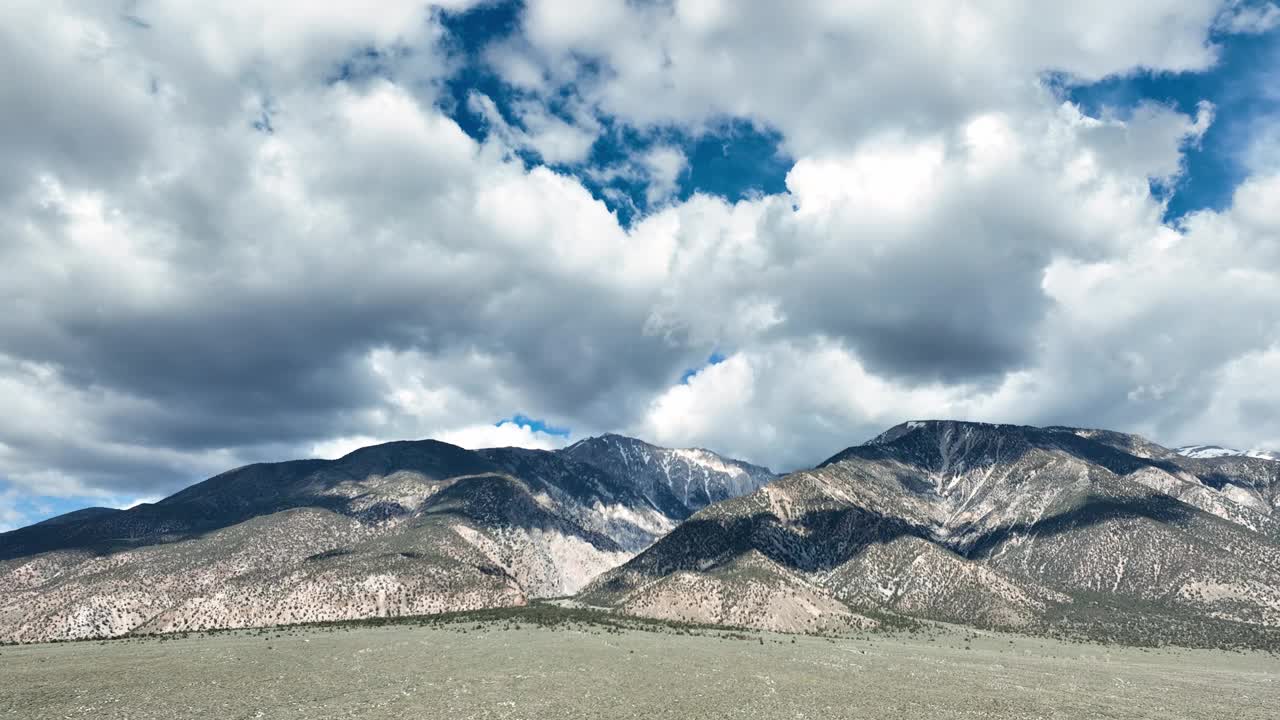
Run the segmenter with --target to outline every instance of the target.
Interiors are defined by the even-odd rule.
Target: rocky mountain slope
[[[637,439],[612,434],[581,440],[561,451],[565,455],[617,475],[631,478],[636,488],[657,507],[670,508],[672,512],[682,512],[687,516],[710,504],[756,491],[774,479],[776,475],[766,468],[727,458],[705,449],[671,449],[658,447]]]
[[[768,470],[699,450],[671,450],[615,435],[591,438],[556,452],[505,448],[471,451],[432,441],[391,443],[358,450],[342,458],[253,465],[224,473],[153,504],[122,511],[93,507],[0,535],[0,641],[30,641],[427,613],[527,603],[531,598],[577,595],[576,601],[643,616],[796,631],[820,631],[873,625],[895,615],[1038,633],[1059,633],[1125,642],[1280,646],[1280,462],[1246,455],[1188,456],[1133,435],[1095,429],[919,421],[901,424],[808,470],[777,478]]]
[[[1280,625],[1280,538],[1275,513],[1280,463],[1257,459],[1191,459],[1132,436],[1103,431],[930,421],[901,424],[865,444],[845,450],[812,470],[790,474],[751,494],[705,508],[646,551],[589,584],[581,599],[636,614],[719,622],[734,620],[765,628],[817,628],[864,612],[881,611],[989,627],[1075,634],[1137,642],[1251,643]],[[763,608],[758,598],[770,591],[770,609]]]
[[[121,511],[98,508],[82,510],[0,536],[0,641],[30,641],[119,635],[131,631],[172,631],[436,612],[525,603],[531,598],[573,594],[594,576],[619,564],[669,531],[691,511],[681,500],[655,495],[648,482],[655,472],[642,457],[614,470],[578,461],[573,454],[506,448],[472,451],[433,441],[391,443],[360,449],[336,461],[311,460],[251,465],[221,474],[156,503]],[[670,451],[656,447],[653,462]]]
[[[1179,450],[1168,450],[1137,436],[1099,430],[1072,428],[1050,428],[1088,438],[1134,455],[1147,461],[1149,466],[1131,477],[1136,480],[1206,511],[1243,524],[1252,529],[1262,529],[1275,523],[1259,519],[1258,515],[1271,516],[1280,505],[1280,463],[1258,454],[1188,456]]]

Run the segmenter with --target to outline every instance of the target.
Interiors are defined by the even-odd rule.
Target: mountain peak
[[[910,420],[894,426],[860,445],[851,446],[820,463],[818,467],[824,467],[852,458],[882,457],[886,452],[895,453],[907,451],[907,446],[916,446],[916,454],[936,448],[944,448],[956,442],[961,442],[971,446],[976,443],[987,442],[1008,446],[1011,441],[1025,445],[1032,442],[1031,437],[1042,434],[1046,431],[1030,426],[1010,425],[958,420]]]
[[[428,439],[396,440],[361,447],[353,450],[338,458],[340,462],[359,457],[408,451],[446,453],[468,452],[463,448],[443,441],[426,438]]]
[[[1148,642],[1156,630],[1171,638],[1208,637],[1233,625],[1275,626],[1280,594],[1274,561],[1280,525],[1272,516],[1279,505],[1280,472],[1263,462],[1225,464],[1181,458],[1137,436],[1112,431],[914,419],[892,427],[865,444],[851,447],[814,470],[797,471],[750,495],[723,502],[694,516],[646,551],[597,579],[584,590],[584,601],[635,614],[701,611],[713,622],[745,622],[773,630],[798,617],[809,628],[836,612],[761,612],[752,605],[762,582],[773,588],[796,588],[773,597],[803,595],[807,607],[882,611],[992,627],[1040,630],[1058,622],[1110,640],[1121,634]],[[760,567],[742,573],[742,560],[760,556],[769,561],[765,582]],[[1250,589],[1227,598],[1198,588],[1228,586]]]
[[[607,432],[596,436],[587,437],[574,443],[566,448],[566,450],[577,446],[607,444],[618,444],[642,446],[657,447],[643,440],[633,437],[613,432]]]
[[[686,515],[718,501],[752,492],[777,477],[770,469],[731,458],[700,448],[675,449],[656,446],[642,440],[612,433],[582,440],[560,451],[571,458],[600,468],[619,476],[630,478],[637,488],[657,507],[670,507],[673,503],[683,508]]]
[[[1255,449],[1244,451],[1216,445],[1188,445],[1174,448],[1174,452],[1182,456],[1194,459],[1209,459],[1229,457],[1240,457],[1280,461],[1280,452]]]
[[[887,444],[916,431],[935,432],[950,430],[981,430],[985,431],[998,430],[1021,430],[1034,429],[1026,426],[993,424],[973,421],[938,419],[910,420],[894,426],[868,441],[865,445],[880,445]]]

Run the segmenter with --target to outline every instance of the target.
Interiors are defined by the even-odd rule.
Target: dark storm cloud
[[[1039,285],[1048,257],[1018,252],[1019,235],[1001,227],[985,227],[968,234],[958,227],[945,232],[927,231],[936,242],[905,247],[887,257],[860,258],[855,255],[813,273],[806,282],[787,289],[788,331],[800,335],[818,333],[841,338],[878,374],[911,382],[938,381],[958,383],[990,380],[1029,363],[1033,357],[1036,332],[1052,304]]]

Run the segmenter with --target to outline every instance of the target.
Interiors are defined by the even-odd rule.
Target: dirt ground
[[[176,639],[141,639],[0,647],[0,719],[297,718],[843,718],[925,720],[936,718],[1052,718],[1056,720],[1115,718],[1270,720],[1280,716],[1280,659],[1264,654],[1115,648],[947,629],[893,636],[875,635],[838,640],[753,633],[621,631],[585,626],[569,629],[493,622],[436,627],[414,625],[346,628],[289,628],[267,632],[249,631]]]

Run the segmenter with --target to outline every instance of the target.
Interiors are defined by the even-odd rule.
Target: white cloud
[[[1212,379],[1210,399],[1181,433],[1182,437],[1213,437],[1212,433],[1230,438],[1247,440],[1249,446],[1273,451],[1280,448],[1280,422],[1276,421],[1274,409],[1280,405],[1280,394],[1275,385],[1265,379],[1277,377],[1280,372],[1280,344],[1273,344],[1263,349],[1249,352],[1224,364],[1217,371]]]
[[[1218,27],[1227,32],[1238,33],[1259,34],[1267,32],[1280,25],[1280,6],[1270,2],[1260,2],[1237,0],[1232,0],[1227,8],[1218,19]]]
[[[516,149],[526,149],[536,151],[546,163],[556,165],[581,163],[586,160],[599,133],[599,124],[589,115],[579,116],[573,124],[551,113],[541,103],[519,102],[514,109],[524,128],[515,126],[508,122],[491,97],[472,91],[467,102],[472,111],[484,117],[490,130],[507,146]]]
[[[688,160],[684,153],[678,148],[666,145],[658,145],[647,150],[640,156],[640,162],[646,171],[649,180],[646,190],[646,199],[651,206],[663,201],[677,193],[679,177],[688,169]]]
[[[505,422],[500,425],[487,424],[475,425],[445,431],[439,434],[436,439],[470,449],[476,449],[496,447],[517,447],[546,450],[556,449],[565,446],[568,442],[567,438],[538,431],[527,425],[522,425],[511,422]]]
[[[601,42],[612,32],[632,18],[624,0],[604,0],[590,3],[539,2],[529,3],[524,18],[524,27],[531,41],[548,43],[557,46],[571,46],[579,44],[593,44]]]
[[[1162,0],[1136,5],[1090,2],[971,3],[943,8],[929,2],[797,3],[726,3],[700,0],[647,4],[610,0],[582,9],[554,0],[532,0],[525,19],[529,62],[540,62],[551,84],[572,83],[603,112],[645,126],[670,122],[698,126],[724,116],[746,117],[782,131],[787,149],[796,157],[849,145],[872,133],[898,127],[936,131],[974,113],[1021,104],[1040,72],[1057,71],[1087,81],[1139,68],[1187,72],[1206,68],[1216,60],[1216,49],[1206,39],[1221,7],[1218,0]],[[580,79],[580,57],[605,65],[596,82]]]
[[[338,459],[356,450],[385,442],[385,440],[365,435],[355,435],[330,438],[313,443],[308,454],[309,458],[332,460]]]
[[[14,488],[0,490],[0,533],[12,530],[30,523],[30,518],[18,509],[18,501],[22,496],[18,490]]]
[[[872,138],[847,152],[799,160],[787,177],[788,194],[732,204],[700,197],[646,219],[634,232],[656,251],[670,253],[663,298],[649,324],[655,330],[742,346],[776,335],[846,337],[873,371],[889,375],[925,377],[997,374],[1028,363],[1038,327],[1052,300],[1040,289],[1043,273],[1057,257],[1094,258],[1120,252],[1172,231],[1161,225],[1162,206],[1150,193],[1150,179],[1179,173],[1178,148],[1201,131],[1199,122],[1164,108],[1153,108],[1129,121],[1096,121],[1047,99],[1044,113],[1031,116],[986,114],[948,133],[913,139],[899,135]],[[1151,126],[1160,126],[1164,145],[1153,144]],[[670,238],[667,244],[647,241],[652,235]]]
[[[14,79],[0,88],[0,103],[16,111],[0,123],[0,297],[12,311],[0,316],[0,471],[12,493],[121,498],[152,496],[243,462],[306,455],[334,456],[381,439],[434,437],[462,444],[556,447],[565,439],[495,419],[521,411],[582,434],[620,428],[669,445],[703,445],[785,468],[811,463],[909,416],[1082,423],[1148,431],[1157,437],[1263,446],[1280,436],[1247,387],[1274,365],[1280,259],[1276,169],[1261,162],[1227,208],[1166,226],[1151,181],[1175,186],[1216,110],[1204,104],[1194,118],[1157,104],[1091,119],[1040,84],[1046,69],[1090,79],[1134,69],[1202,70],[1216,57],[1206,38],[1221,9],[1216,3],[960,5],[939,14],[909,4],[617,3],[530,3],[524,35],[486,53],[489,63],[523,88],[510,125],[483,94],[472,96],[494,132],[479,144],[441,111],[438,80],[453,62],[436,44],[440,29],[421,2],[398,2],[376,14],[302,4],[136,5],[150,31],[84,5],[5,7],[0,52]],[[795,160],[783,193],[730,203],[703,194],[672,200],[690,160],[663,142],[598,173],[647,180],[652,212],[628,229],[575,178],[512,160],[512,149],[531,148],[553,163],[581,163],[599,132],[597,112],[644,133],[671,122],[690,135],[729,116],[778,130]],[[676,378],[718,347],[730,356],[679,385]],[[537,100],[576,82],[555,113]],[[344,61],[362,65],[350,80],[332,82]],[[579,76],[583,57],[602,60],[600,72]],[[265,109],[274,132],[253,129]]]
[[[497,447],[517,447],[546,450],[552,450],[568,445],[568,437],[537,431],[529,425],[507,421],[500,424],[484,423],[440,429],[429,434],[430,438],[469,449],[479,449]],[[358,449],[400,438],[381,438],[363,435],[333,438],[315,443],[311,446],[310,456],[322,459],[338,459]]]
[[[900,136],[873,140],[849,154],[800,161],[787,178],[791,195],[732,205],[702,198],[647,219],[636,235],[660,231],[677,238],[658,327],[702,337],[716,337],[743,351],[658,396],[634,430],[665,441],[703,444],[783,467],[803,465],[907,417],[950,417],[1010,422],[1086,424],[1142,431],[1159,440],[1189,442],[1200,436],[1262,447],[1276,437],[1276,426],[1257,411],[1231,410],[1241,397],[1220,398],[1229,377],[1242,382],[1242,358],[1268,357],[1280,323],[1280,237],[1274,177],[1255,177],[1238,188],[1231,208],[1193,214],[1178,229],[1162,223],[1162,205],[1149,193],[1150,178],[1176,178],[1181,171],[1180,150],[1203,134],[1211,116],[1204,107],[1195,119],[1152,105],[1126,120],[1085,118],[1068,105],[1045,117],[985,115],[961,126],[958,133],[911,142]],[[752,297],[781,321],[754,328],[733,325],[735,298]],[[974,372],[947,375],[969,362]]]
[[[1280,172],[1280,122],[1257,121],[1253,125],[1253,133],[1239,159],[1240,163],[1254,175],[1265,175]]]
[[[809,466],[847,446],[863,442],[888,427],[910,417],[942,417],[993,421],[1021,419],[1008,397],[1017,383],[1011,380],[1007,387],[983,388],[928,383],[906,388],[868,371],[853,352],[828,339],[788,341],[759,345],[700,371],[685,384],[674,386],[655,398],[634,431],[663,444],[707,446],[784,471]]]

